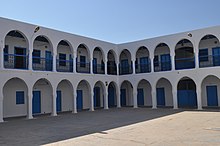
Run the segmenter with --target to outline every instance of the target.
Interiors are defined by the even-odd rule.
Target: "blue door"
[[[52,71],[52,56],[50,51],[46,51],[45,54],[45,67],[46,71]]]
[[[160,56],[161,62],[161,71],[164,71],[171,70],[171,63],[170,54],[164,54]]]
[[[197,105],[197,98],[196,91],[192,90],[178,90],[177,94],[178,98],[178,106],[181,107],[196,107]]]
[[[123,59],[125,60],[121,60],[121,70],[122,72],[120,73],[125,74],[129,73],[129,66],[128,59]]]
[[[207,96],[207,105],[210,106],[218,106],[218,99],[217,86],[215,85],[211,86],[206,86]]]
[[[97,73],[97,58],[93,58],[93,73]]]
[[[138,106],[144,106],[144,92],[142,88],[141,89],[137,89],[137,100]]]
[[[39,91],[33,91],[32,106],[32,113],[35,114],[41,113],[41,92]]]
[[[94,107],[100,107],[101,106],[100,103],[100,87],[95,87],[94,90]]]
[[[165,92],[164,88],[157,88],[156,91],[157,101],[157,105],[160,106],[165,106]]]
[[[219,66],[220,64],[220,48],[218,47],[214,48],[212,48],[213,62],[213,66]]]
[[[149,65],[148,59],[149,61],[148,57],[141,57],[140,60],[140,72],[142,73],[144,73],[148,72],[149,68],[149,67],[148,63]]]
[[[121,89],[121,106],[126,106],[126,89]]]
[[[111,107],[115,106],[115,91],[114,87],[110,86],[108,89],[108,101],[109,107]]]
[[[57,112],[60,112],[61,110],[62,100],[61,95],[62,97],[60,89],[59,91],[57,91],[56,105],[56,107]]]
[[[73,72],[73,59],[71,54],[69,54],[69,71],[72,72]]]
[[[81,90],[77,90],[77,110],[82,110],[83,108],[83,91]]]

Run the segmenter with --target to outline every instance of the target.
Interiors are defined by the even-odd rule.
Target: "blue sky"
[[[39,25],[71,33],[94,38],[115,43],[120,43],[166,35],[191,30],[211,26],[220,25],[220,0],[39,0],[35,1],[27,0],[1,0],[0,16],[3,17]]]

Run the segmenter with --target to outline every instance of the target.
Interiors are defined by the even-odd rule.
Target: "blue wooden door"
[[[93,73],[97,73],[97,58],[93,58]]]
[[[156,91],[157,101],[157,105],[160,106],[165,106],[165,92],[164,88],[157,88]]]
[[[41,113],[41,92],[39,91],[33,91],[32,106],[32,113],[35,114]]]
[[[121,60],[121,68],[122,74],[126,74],[129,73],[129,66],[128,59],[125,59]]]
[[[210,106],[218,106],[218,99],[217,86],[215,85],[211,85],[213,86],[206,86],[207,96],[207,105]]]
[[[56,109],[58,113],[59,112],[61,111],[62,101],[62,97],[60,89],[59,91],[57,91],[56,105]]]
[[[83,108],[83,91],[81,90],[77,90],[77,110],[82,110]]]
[[[101,106],[100,103],[100,87],[95,87],[94,90],[94,107],[100,107]]]
[[[121,106],[126,106],[126,89],[121,89]]]
[[[171,70],[171,63],[170,54],[164,54],[160,56],[161,62],[161,70],[164,71]]]
[[[192,90],[178,90],[177,94],[178,100],[178,106],[181,107],[196,107],[197,105],[197,98],[196,91]]]
[[[141,87],[140,89],[137,89],[137,100],[138,106],[144,106],[144,91]]]
[[[115,106],[115,91],[114,86],[113,88],[112,86],[108,88],[108,101],[109,107],[111,107]]]
[[[52,69],[52,56],[50,51],[45,51],[45,67],[46,71],[51,71]]]
[[[212,48],[213,62],[214,67],[215,66],[219,66],[220,64],[220,48],[218,47],[214,48]]]
[[[148,57],[141,57],[140,60],[140,72],[142,73],[144,73],[148,72],[149,68],[149,67],[148,63],[149,65],[148,59],[149,61]]]

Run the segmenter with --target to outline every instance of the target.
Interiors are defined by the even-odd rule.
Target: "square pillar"
[[[94,111],[94,97],[93,88],[90,95],[91,96],[90,101],[90,111]]]
[[[73,98],[73,113],[77,113],[77,93],[76,89],[74,89]]]
[[[3,117],[3,97],[4,96],[0,97],[0,122],[4,122]]]
[[[156,90],[152,88],[152,109],[157,109],[157,103],[156,94]],[[152,87],[154,87],[153,85]]]
[[[120,97],[121,99],[120,92],[120,88],[118,87],[115,87],[119,89],[116,89],[117,103],[117,108],[121,108],[121,102]]]
[[[178,105],[177,96],[177,91],[176,90],[172,92],[173,96],[173,109],[178,109]],[[173,88],[173,90],[174,90],[174,89]]]
[[[197,86],[196,95],[197,93],[197,106],[198,110],[202,110],[202,106],[201,97],[201,91],[200,87],[202,86]]]
[[[93,59],[90,59],[90,74],[93,74]]]
[[[133,106],[134,108],[138,108],[137,101],[137,90],[134,89],[133,94]]]
[[[28,112],[27,119],[33,119],[32,106],[32,100],[33,96],[32,91],[33,93],[32,88],[28,88],[28,93],[27,97],[28,105]]]
[[[56,95],[57,97],[56,93],[56,89],[53,89],[52,100],[52,114],[50,115],[55,116],[57,116],[56,103]]]
[[[107,85],[105,89],[104,102],[104,109],[109,109],[108,104],[108,87]]]

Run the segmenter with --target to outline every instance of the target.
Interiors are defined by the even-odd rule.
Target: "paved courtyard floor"
[[[40,116],[31,120],[27,120],[23,118],[10,119],[6,119],[6,122],[0,124],[0,145],[14,145],[19,146],[32,145],[73,146],[80,146],[89,145],[96,146],[98,145],[103,146],[107,145],[112,146],[122,145],[123,146],[139,146],[145,145],[166,146],[196,145],[200,146],[215,145],[220,145],[220,110],[205,110],[201,111],[193,110],[154,109],[146,108],[140,108],[136,109],[130,108],[123,108],[119,109],[115,108],[114,109],[104,110],[97,110],[94,112],[85,111],[77,114],[65,113],[55,117],[47,116]]]

